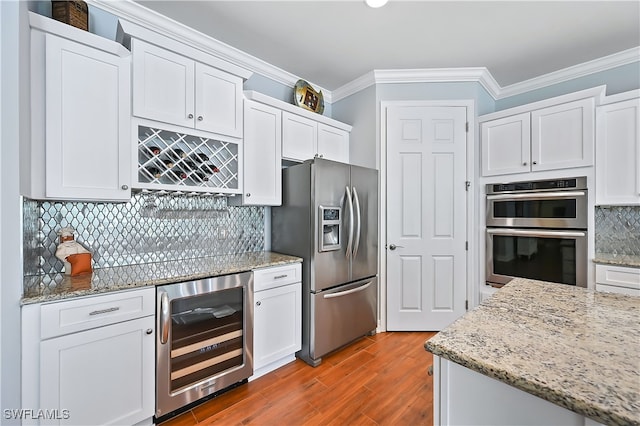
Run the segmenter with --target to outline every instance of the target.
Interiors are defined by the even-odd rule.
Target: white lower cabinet
[[[301,263],[291,265],[266,268],[254,271],[254,374],[251,379],[255,379],[295,359],[295,353],[301,349],[301,327],[302,323],[301,308],[302,301],[301,288]]]
[[[635,268],[600,264],[596,264],[596,290],[601,291],[640,296],[640,268]]]
[[[155,288],[144,289],[39,305],[23,306],[23,408],[42,410],[42,415],[22,424],[87,425],[131,425],[145,422],[151,425],[155,402]]]
[[[437,356],[433,356],[434,425],[560,425],[589,426],[599,424],[583,416],[499,381]]]

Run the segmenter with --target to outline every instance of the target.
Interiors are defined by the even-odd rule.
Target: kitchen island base
[[[434,409],[434,425],[441,425],[552,425],[595,426],[599,423],[557,405],[440,357],[433,355]]]

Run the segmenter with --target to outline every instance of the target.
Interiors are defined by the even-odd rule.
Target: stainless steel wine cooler
[[[242,273],[167,285],[157,287],[157,368],[156,419],[167,418],[197,401],[215,394],[226,388],[245,380],[253,374],[253,273]]]

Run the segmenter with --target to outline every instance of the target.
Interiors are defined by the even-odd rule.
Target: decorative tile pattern
[[[640,206],[611,206],[609,207],[596,207],[595,212],[595,249],[596,253],[604,253],[620,255],[640,256]]]
[[[125,203],[66,202],[24,200],[24,276],[56,273],[63,270],[63,263],[54,256],[59,243],[57,231],[64,226],[71,226],[76,230],[75,238],[92,252],[95,269],[156,262],[171,261],[259,251],[264,249],[264,207],[235,207],[227,205],[227,198],[208,195],[173,193],[165,194],[142,192],[133,194],[131,201]]]

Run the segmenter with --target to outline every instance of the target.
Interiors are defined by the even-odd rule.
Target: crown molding
[[[335,90],[331,91],[309,82],[315,89],[323,92],[323,97],[327,103],[336,102],[375,84],[431,82],[479,82],[495,100],[520,94],[616,67],[640,61],[640,46],[530,79],[525,81],[502,87],[495,80],[489,71],[484,67],[392,70],[373,70]],[[120,18],[124,19],[153,31],[162,30],[162,34],[200,50],[212,56],[259,74],[285,86],[292,88],[300,77],[295,75],[195,30],[130,0],[86,0],[88,4],[106,11]]]
[[[206,53],[212,56],[259,74],[286,86],[293,87],[300,77],[272,65],[262,60],[167,17],[130,0],[87,0],[88,4],[152,31],[157,31],[161,28],[162,34]],[[323,98],[331,104],[331,92],[310,82],[315,89],[323,91]]]
[[[333,100],[337,101],[375,84],[442,82],[478,82],[488,91],[491,96],[495,98],[500,91],[500,87],[486,68],[482,67],[470,67],[466,68],[443,68],[421,69],[379,70],[372,71],[333,91]]]
[[[524,93],[595,73],[631,63],[640,61],[640,46],[639,46],[600,58],[553,72],[521,82],[503,87],[499,90],[496,100]]]

